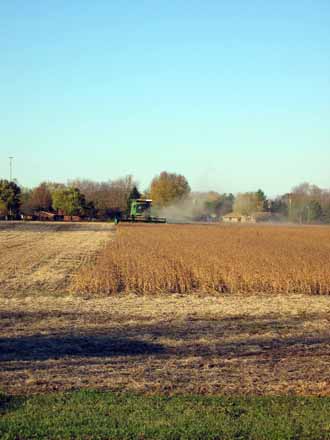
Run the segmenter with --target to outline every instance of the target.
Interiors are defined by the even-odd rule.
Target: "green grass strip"
[[[22,398],[0,395],[0,438],[4,440],[61,439],[121,439],[212,440],[252,439],[257,440],[298,440],[330,439],[330,398],[296,397],[244,397],[238,398],[226,397],[184,396],[175,397],[149,396],[91,391],[79,391],[68,393],[59,393]]]

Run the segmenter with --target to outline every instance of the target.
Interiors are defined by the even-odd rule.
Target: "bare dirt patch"
[[[181,296],[177,295],[159,296],[138,296],[128,295],[107,298],[47,297],[30,296],[2,299],[0,309],[0,388],[9,393],[20,394],[86,388],[139,391],[144,393],[269,394],[330,395],[330,330],[330,301],[328,297],[293,295],[271,296]]]
[[[41,291],[50,292],[61,291],[65,288],[73,273],[83,264],[91,261],[99,250],[113,237],[113,225],[105,223],[44,223],[0,222],[0,294],[5,295]]]

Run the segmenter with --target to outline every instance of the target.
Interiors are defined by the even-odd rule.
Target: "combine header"
[[[135,222],[156,223],[166,223],[166,218],[156,217],[157,216],[152,216],[151,212],[152,204],[152,199],[134,199],[131,201],[130,214],[128,215],[120,217],[120,221],[127,222]]]

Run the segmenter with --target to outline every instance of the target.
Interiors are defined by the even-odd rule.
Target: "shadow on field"
[[[0,416],[10,411],[12,411],[17,409],[25,402],[25,398],[23,397],[4,395],[6,394],[0,394]]]
[[[324,327],[329,318],[328,314],[318,313],[306,313],[300,316],[282,316],[278,315],[250,316],[237,315],[229,317],[189,316],[184,320],[161,320],[148,323],[148,317],[135,316],[131,314],[122,315],[118,313],[114,316],[106,312],[98,313],[52,311],[50,312],[0,312],[0,331],[7,335],[0,338],[0,361],[7,361],[60,359],[66,357],[97,357],[102,358],[120,356],[150,356],[175,357],[197,356],[201,357],[242,358],[254,356],[255,360],[269,358],[275,360],[292,355],[298,358],[313,355],[330,356],[330,334]],[[36,334],[29,336],[17,336],[13,334],[18,323],[31,330],[33,327]],[[319,328],[314,332],[303,330],[306,322],[319,322],[323,321],[323,328]],[[92,322],[93,330],[87,330]],[[76,330],[79,335],[71,333]]]
[[[0,231],[8,231],[35,232],[39,234],[42,232],[60,232],[58,231],[70,232],[74,231],[79,232],[97,232],[114,231],[115,229],[112,223],[100,222],[76,222],[78,223],[70,222],[63,222],[59,221],[49,222],[37,222],[5,221],[0,221]]]
[[[0,338],[0,361],[40,360],[55,359],[74,356],[83,357],[100,357],[123,356],[136,356],[156,354],[163,351],[163,345],[151,343],[145,341],[105,336],[72,336],[68,335],[58,336],[54,336],[32,335],[34,336],[18,337]]]

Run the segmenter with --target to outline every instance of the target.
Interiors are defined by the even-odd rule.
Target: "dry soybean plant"
[[[122,292],[132,292],[144,294],[165,293],[214,292],[238,293],[242,294],[273,293],[330,294],[330,227],[307,227],[252,225],[231,226],[225,225],[148,225],[119,225],[115,240],[108,244],[99,256],[96,263],[85,266],[77,273],[73,281],[72,288],[75,292],[97,294],[114,294]]]

